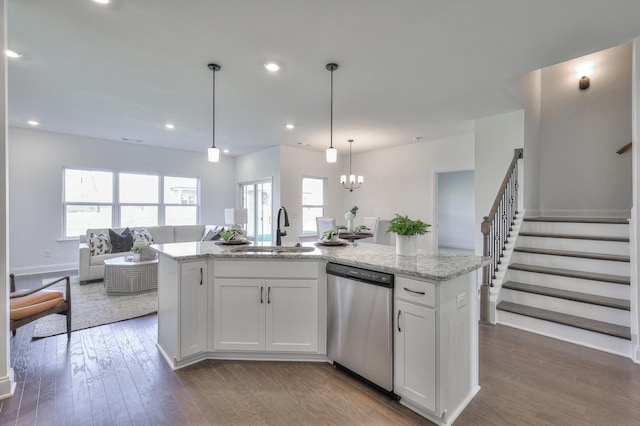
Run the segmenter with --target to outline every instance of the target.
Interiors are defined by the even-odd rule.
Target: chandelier
[[[364,180],[364,176],[357,176],[352,173],[352,147],[353,139],[348,140],[349,144],[349,175],[341,175],[340,179],[340,183],[342,184],[344,188],[349,190],[351,193],[355,189],[360,188]]]

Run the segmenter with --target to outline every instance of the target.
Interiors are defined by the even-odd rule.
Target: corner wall
[[[632,138],[633,146],[630,152],[632,159],[632,179],[633,183],[632,200],[633,205],[631,217],[631,233],[630,237],[631,265],[631,332],[633,352],[631,356],[636,363],[640,363],[640,291],[638,287],[638,279],[640,275],[640,263],[637,258],[640,253],[639,227],[640,223],[640,141],[640,38],[636,38],[633,43],[632,78]]]

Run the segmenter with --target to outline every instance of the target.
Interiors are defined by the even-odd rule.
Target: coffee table
[[[126,256],[123,256],[105,260],[104,286],[107,295],[123,295],[157,290],[157,268],[158,260],[156,259],[145,261],[131,261],[127,260]]]

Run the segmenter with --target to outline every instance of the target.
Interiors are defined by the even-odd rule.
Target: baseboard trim
[[[7,376],[0,378],[0,400],[6,399],[14,396],[15,389],[16,385],[14,378],[13,369],[10,368]]]
[[[546,217],[585,217],[608,218],[630,218],[631,211],[627,209],[540,209],[535,212],[539,212],[539,216]],[[528,214],[527,217],[535,217],[531,214]]]
[[[461,244],[444,242],[444,243],[441,242],[437,244],[440,247],[452,249],[468,250],[472,251],[476,250],[474,245]]]
[[[12,273],[17,276],[37,274],[44,273],[56,272],[60,272],[72,270],[78,270],[78,263],[68,263],[66,264],[54,264],[46,265],[30,266],[15,268],[10,268]]]

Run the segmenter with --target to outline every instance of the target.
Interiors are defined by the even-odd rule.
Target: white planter
[[[400,235],[396,235],[396,254],[399,256],[410,256],[414,257],[417,256],[417,235],[408,236]]]

